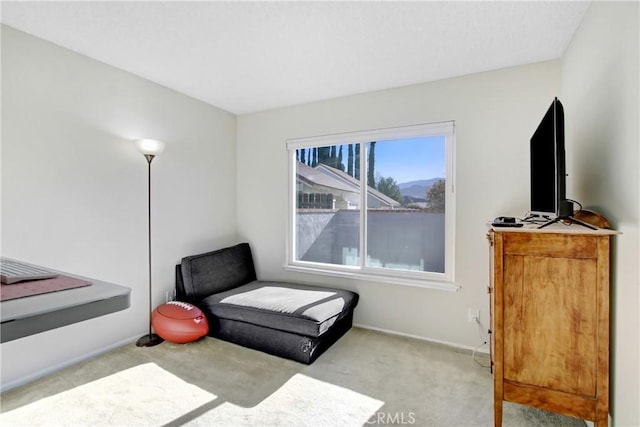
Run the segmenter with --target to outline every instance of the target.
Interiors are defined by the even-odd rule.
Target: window
[[[455,210],[453,173],[454,143],[454,122],[439,123],[290,140],[287,144],[290,164],[290,205],[287,268],[304,271],[404,284],[453,289],[454,228]]]

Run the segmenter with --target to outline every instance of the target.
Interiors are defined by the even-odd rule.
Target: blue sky
[[[375,149],[375,172],[376,180],[381,176],[386,178],[391,177],[399,184],[414,181],[445,177],[446,162],[445,151],[445,136],[431,136],[429,137],[420,137],[377,141]],[[348,145],[342,145],[343,157],[343,163],[346,169],[348,154]],[[307,156],[311,157],[311,148]]]
[[[406,182],[441,177],[445,177],[445,139],[442,135],[435,137],[422,137],[388,141],[380,141],[376,143],[375,152],[375,172],[385,177],[393,177],[398,184]]]

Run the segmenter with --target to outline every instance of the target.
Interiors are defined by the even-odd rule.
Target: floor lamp
[[[149,139],[139,139],[134,141],[136,148],[146,157],[148,164],[148,277],[149,299],[149,333],[138,339],[136,343],[137,347],[150,347],[162,343],[163,339],[157,335],[152,333],[152,325],[151,321],[152,311],[152,268],[151,245],[151,166],[152,160],[164,150],[164,143],[160,141]]]

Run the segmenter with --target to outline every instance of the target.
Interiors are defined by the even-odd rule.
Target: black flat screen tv
[[[534,217],[552,218],[572,215],[571,209],[567,212],[566,189],[564,121],[564,110],[560,101],[555,98],[530,140],[530,215]]]

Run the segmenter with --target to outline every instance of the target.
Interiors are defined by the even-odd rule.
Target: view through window
[[[290,141],[289,145],[295,178],[292,197],[291,246],[290,263],[302,265],[306,263],[315,267],[344,268],[391,274],[428,273],[445,279],[450,277],[452,242],[453,204],[452,162],[453,156],[453,123],[443,123]]]

